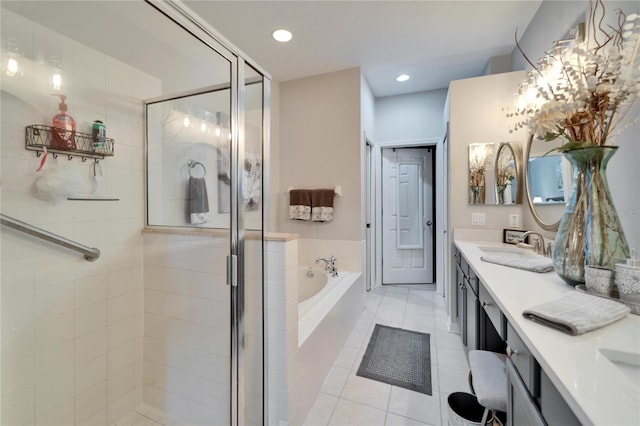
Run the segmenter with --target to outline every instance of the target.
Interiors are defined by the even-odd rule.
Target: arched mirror
[[[527,201],[535,221],[542,229],[555,232],[558,228],[560,220],[565,209],[565,205],[570,194],[572,174],[571,164],[557,151],[551,152],[554,148],[560,147],[564,142],[561,138],[555,141],[546,141],[530,136],[525,149],[524,174]]]
[[[496,204],[502,205],[519,204],[522,202],[522,180],[520,160],[521,156],[521,151],[519,146],[508,143],[501,143],[498,148],[496,156],[494,171],[494,187]]]

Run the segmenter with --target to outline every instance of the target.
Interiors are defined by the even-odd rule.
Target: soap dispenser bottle
[[[76,149],[75,137],[76,123],[73,117],[67,113],[66,95],[62,94],[52,94],[60,98],[59,111],[53,118],[52,121],[51,148],[63,150],[72,150]]]

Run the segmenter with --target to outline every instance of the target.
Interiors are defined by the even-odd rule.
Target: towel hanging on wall
[[[334,189],[313,189],[311,199],[312,204],[311,215],[311,220],[317,222],[330,222],[333,218],[333,209],[335,193]]]
[[[311,190],[299,189],[289,191],[290,201],[289,218],[295,220],[304,220],[309,221],[311,218]]]
[[[192,224],[202,224],[208,222],[209,218],[209,208],[208,197],[205,178],[191,177],[190,175],[188,185],[188,193],[187,206],[188,222]]]

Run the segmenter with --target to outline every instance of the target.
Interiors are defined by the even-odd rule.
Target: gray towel
[[[493,255],[488,255],[486,256],[481,256],[481,260],[487,262],[530,271],[540,273],[551,272],[554,268],[552,259],[540,256],[538,259],[533,257],[524,259],[522,258],[512,258],[507,256]]]
[[[581,334],[602,327],[619,320],[628,314],[630,310],[627,306],[612,300],[572,291],[557,300],[539,305],[523,311],[523,317],[572,335]]]
[[[206,223],[209,218],[209,207],[206,183],[205,178],[190,177],[188,184],[188,193],[187,206],[188,222],[192,224],[199,224]]]

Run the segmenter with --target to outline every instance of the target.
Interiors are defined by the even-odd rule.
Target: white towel
[[[333,218],[333,207],[313,207],[311,214],[311,220],[318,222],[330,222]]]
[[[290,205],[289,210],[289,218],[297,220],[304,220],[309,221],[311,218],[311,207],[304,205]]]
[[[631,311],[628,307],[615,301],[578,292],[573,290],[557,300],[539,305],[523,311],[523,316],[534,321],[572,335],[578,335],[605,326],[621,319]]]

